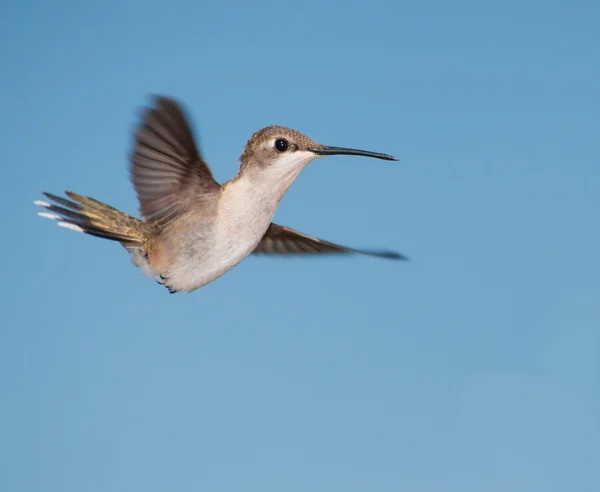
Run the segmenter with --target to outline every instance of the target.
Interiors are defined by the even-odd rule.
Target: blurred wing
[[[303,234],[292,229],[272,223],[260,242],[252,254],[280,255],[291,255],[324,254],[334,253],[343,254],[361,254],[383,258],[392,259],[408,259],[402,255],[391,251],[381,251],[359,250],[345,247]]]
[[[143,115],[141,124],[137,131],[135,143],[131,159],[131,178],[138,196],[141,214],[148,220],[167,221],[181,213],[185,208],[186,203],[193,198],[197,200],[205,196],[212,196],[222,188],[214,179],[210,168],[200,153],[184,111],[175,100],[165,97],[156,97],[154,107],[148,108]]]

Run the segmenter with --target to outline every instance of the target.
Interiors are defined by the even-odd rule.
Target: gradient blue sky
[[[0,194],[3,210],[0,358],[0,490],[13,492],[202,491],[420,492],[600,491],[600,95],[599,2],[483,1],[207,2],[108,1],[92,3],[27,1],[3,4],[0,24],[2,73]],[[353,246],[397,248],[413,261],[397,263],[355,257],[295,260],[252,258],[213,284],[189,295],[172,295],[136,270],[118,245],[66,231],[38,217],[32,199],[71,188],[135,214],[138,206],[126,173],[132,126],[152,91],[177,96],[190,108],[203,152],[221,181],[234,175],[245,140],[260,127],[276,123],[297,128],[320,142],[397,154],[399,163],[344,157],[322,159],[307,168],[285,198],[275,220],[305,232]]]

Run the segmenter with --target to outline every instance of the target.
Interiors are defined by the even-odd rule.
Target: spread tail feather
[[[142,245],[146,239],[144,222],[132,216],[122,212],[108,205],[91,198],[82,196],[66,190],[65,194],[72,200],[66,199],[46,192],[42,193],[54,203],[37,200],[33,203],[44,208],[49,212],[41,212],[37,214],[49,219],[58,221],[59,226],[98,237],[121,242],[124,245]]]

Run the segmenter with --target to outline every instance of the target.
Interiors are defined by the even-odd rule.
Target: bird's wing
[[[184,111],[177,101],[166,97],[159,96],[154,98],[154,106],[146,109],[136,134],[135,143],[131,158],[131,179],[138,195],[141,213],[146,219],[159,222],[168,221],[185,210],[187,201],[193,199],[200,200],[204,197],[212,197],[221,190],[221,185],[216,182],[208,165],[200,153]]]
[[[406,257],[398,253],[391,251],[378,251],[353,249],[332,243],[313,237],[304,234],[286,227],[271,223],[267,231],[252,254],[281,255],[291,255],[324,254],[334,253],[341,254],[363,254],[382,258],[393,259],[408,259]]]

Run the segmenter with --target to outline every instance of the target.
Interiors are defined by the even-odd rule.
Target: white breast
[[[230,182],[226,185],[218,206],[218,226],[216,230],[216,236],[220,259],[219,264],[224,273],[236,265],[252,253],[264,235],[272,221],[277,208],[282,197],[306,164],[297,160],[289,165],[284,162],[279,162],[270,168],[262,169],[257,173],[250,172]]]
[[[216,230],[217,240],[224,259],[236,264],[252,252],[263,236],[271,222],[274,215],[280,199],[274,188],[267,183],[257,184],[244,176],[239,179],[232,181],[225,188],[218,207],[218,226]]]
[[[198,258],[177,266],[169,275],[171,286],[179,290],[194,290],[216,279],[234,267],[253,252],[270,225],[280,200],[310,159],[303,161],[280,162],[271,168],[251,170],[226,184],[219,199],[215,225],[212,229],[212,238],[204,240],[206,248]]]

